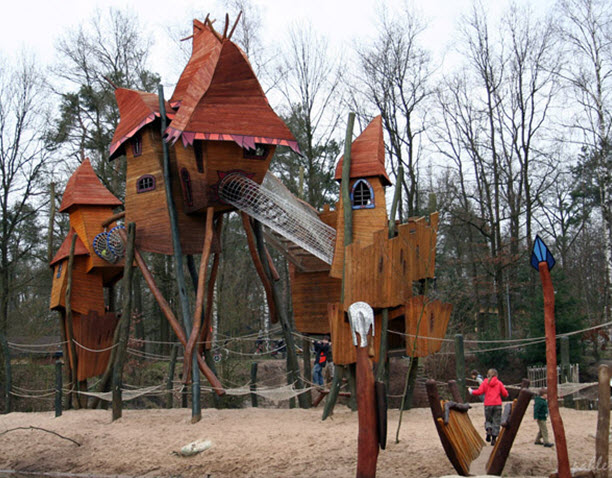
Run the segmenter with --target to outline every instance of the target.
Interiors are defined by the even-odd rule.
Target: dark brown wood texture
[[[80,381],[100,375],[105,371],[112,350],[108,350],[101,352],[94,352],[87,350],[78,344],[92,350],[100,350],[105,349],[113,345],[113,336],[118,320],[114,313],[107,313],[99,314],[95,311],[91,311],[87,315],[74,313],[73,322],[74,337],[77,342],[76,347],[78,359],[78,366],[77,379]]]
[[[334,303],[340,301],[341,280],[329,277],[328,271],[310,272],[300,272],[294,265],[290,264],[291,295],[296,329],[302,333],[326,334],[330,332],[330,324],[328,316],[328,303]]]
[[[367,302],[373,308],[395,307],[408,301],[412,296],[413,281],[434,277],[435,263],[435,248],[437,232],[437,214],[431,214],[430,224],[422,217],[398,226],[398,236],[389,239],[386,224],[374,233],[370,245],[364,247],[364,243],[354,243],[346,248],[346,266],[345,309],[353,303],[359,301]]]
[[[357,478],[372,478],[376,476],[376,469],[379,446],[375,384],[372,363],[368,353],[368,347],[359,347],[354,347],[356,351],[356,392],[358,411],[358,422],[359,426],[358,437]],[[372,342],[371,335],[368,342]]]
[[[350,178],[352,179],[379,176],[384,186],[392,185],[386,173],[385,164],[385,152],[382,122],[382,117],[379,115],[373,119],[360,135],[352,144],[350,156]],[[336,167],[335,174],[335,179],[339,181],[342,180],[342,175],[343,157],[341,157]]]
[[[173,173],[173,192],[177,206],[181,200],[182,205],[181,209],[187,214],[190,214],[199,211],[203,214],[209,202],[208,193],[207,172],[208,168],[207,141],[201,141],[202,157],[202,172],[198,171],[193,144],[185,147],[181,144],[177,144],[172,148],[176,161],[176,169]],[[183,170],[188,172],[190,180],[190,193],[186,191],[186,183],[182,180]],[[175,193],[175,187],[182,193],[179,199]],[[191,205],[187,200],[188,194],[191,199]]]
[[[501,475],[515,438],[518,431],[524,415],[533,394],[534,393],[524,387],[520,392],[518,398],[512,402],[512,409],[510,419],[507,427],[501,427],[500,433],[497,439],[496,443],[487,463],[487,474],[494,475]]]
[[[384,189],[379,178],[368,177],[367,179],[372,187],[375,198],[375,208],[371,209],[354,209],[352,212],[353,244],[349,247],[360,248],[364,248],[370,245],[374,242],[374,234],[379,231],[388,230],[388,221]],[[343,201],[341,196],[336,206],[337,213],[336,234],[336,238],[333,262],[331,268],[330,275],[335,278],[342,279],[342,274],[345,248],[344,243],[344,224]],[[352,180],[350,186],[354,184],[355,180]]]
[[[436,300],[432,300],[424,296],[415,296],[405,303],[405,333],[410,335],[406,335],[406,355],[414,357],[424,357],[439,351],[442,344],[442,340],[430,340],[433,338],[443,339],[445,335],[452,310],[452,305]]]
[[[72,207],[78,205],[92,205],[116,207],[122,205],[121,201],[105,188],[96,175],[90,163],[89,159],[85,159],[69,179],[62,200],[59,211],[61,212],[69,210]]]
[[[350,326],[344,312],[339,302],[328,304],[328,315],[330,323],[330,331],[332,346],[334,364],[341,365],[347,365],[352,363],[356,363],[357,359]],[[373,361],[378,363],[380,350],[380,342],[376,337],[380,337],[381,329],[381,318],[380,313],[375,315],[375,334],[370,347],[373,347]]]

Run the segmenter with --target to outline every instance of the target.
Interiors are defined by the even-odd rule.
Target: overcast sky
[[[54,54],[54,43],[66,30],[88,21],[96,8],[116,7],[122,9],[126,6],[136,13],[147,29],[157,32],[151,56],[153,70],[161,73],[163,79],[167,80],[166,65],[170,64],[163,42],[168,39],[167,28],[191,27],[190,19],[196,17],[203,19],[209,11],[220,18],[225,12],[221,1],[171,0],[40,0],[24,1],[15,0],[3,2],[3,26],[0,30],[0,52],[9,57],[20,52],[22,48],[36,52],[40,60],[47,63],[52,61]],[[354,41],[375,36],[377,11],[380,7],[380,0],[253,0],[253,3],[261,7],[261,15],[267,42],[284,35],[285,25],[296,22],[310,21],[315,30],[327,36],[332,44],[340,48],[349,47]],[[411,4],[422,13],[430,26],[422,37],[423,46],[432,50],[439,59],[453,42],[457,20],[471,9],[472,0],[412,0]],[[493,17],[497,16],[508,5],[510,0],[483,0]],[[551,4],[553,0],[531,1],[534,8],[543,8]],[[385,4],[392,8],[402,5],[405,0],[386,0]],[[517,0],[523,4],[529,0]]]

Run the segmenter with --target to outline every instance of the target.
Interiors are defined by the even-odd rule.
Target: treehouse
[[[71,246],[74,238],[74,246],[70,303],[74,336],[66,339],[73,339],[78,343],[77,350],[78,363],[77,378],[81,380],[98,375],[104,371],[110,352],[96,353],[86,349],[103,349],[112,344],[112,337],[117,321],[114,314],[105,312],[104,288],[111,286],[122,277],[123,265],[118,259],[111,263],[93,247],[103,236],[106,240],[106,229],[111,229],[117,225],[111,222],[106,228],[102,225],[113,213],[113,209],[123,204],[103,186],[97,177],[87,158],[73,174],[67,184],[59,212],[69,213],[70,231],[49,265],[53,268],[53,278],[50,305],[50,310],[58,310],[61,316],[62,330],[71,330],[66,321],[67,315],[66,293],[68,285],[68,269]],[[113,253],[108,250],[108,257]]]
[[[212,207],[216,213],[234,209],[219,198],[219,184],[228,174],[237,173],[261,185],[277,145],[285,145],[297,150],[297,142],[285,124],[273,111],[244,53],[231,40],[231,33],[221,35],[213,29],[211,21],[193,21],[192,54],[165,109],[170,122],[163,139],[170,143],[170,173],[182,249],[184,254],[196,254],[201,252],[205,223],[203,219],[208,208]],[[165,191],[159,101],[157,95],[118,88],[116,93],[121,119],[112,141],[110,160],[125,154],[127,161],[126,202],[126,222],[136,222],[136,245],[142,250],[172,255],[171,233]]]
[[[434,213],[428,218],[413,218],[397,227],[397,234],[390,238],[384,188],[390,184],[386,169],[381,116],[375,118],[352,144],[349,187],[352,217],[352,244],[344,246],[344,207],[342,196],[335,211],[324,210],[320,215],[322,220],[335,225],[336,237],[332,266],[304,269],[291,265],[292,297],[296,327],[303,333],[331,333],[334,350],[334,361],[339,364],[355,363],[356,354],[346,313],[350,305],[359,301],[368,303],[377,315],[375,336],[379,336],[382,310],[386,309],[389,314],[389,330],[400,333],[389,335],[390,346],[404,348],[409,356],[425,356],[440,350],[441,340],[445,334],[452,306],[428,299],[421,295],[412,296],[415,288],[421,294],[427,281],[434,278],[436,236],[438,216]],[[335,179],[341,182],[343,157],[336,167]],[[378,357],[379,341],[375,341],[375,361]],[[341,299],[343,274],[345,282],[343,303]]]

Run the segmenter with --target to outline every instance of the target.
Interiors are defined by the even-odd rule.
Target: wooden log
[[[349,190],[350,186],[350,171],[351,159],[352,137],[354,124],[355,114],[351,112],[348,116],[347,127],[345,137],[345,145],[343,161],[341,191],[343,205],[344,233],[344,246],[345,248],[342,274],[341,303],[344,303],[346,282],[346,247],[350,245],[353,239],[352,222],[352,209]]]
[[[600,365],[598,371],[599,392],[597,429],[596,434],[596,453],[595,457],[596,469],[597,478],[607,478],[609,466],[609,440],[610,418],[610,370],[608,365]]]
[[[187,293],[183,268],[183,259],[179,231],[179,223],[173,196],[170,168],[170,161],[168,144],[162,140],[163,162],[163,171],[166,201],[170,225],[174,256],[175,276],[178,292],[182,320],[186,331],[191,331],[192,325],[189,301]],[[198,422],[201,418],[200,385],[200,377],[198,368],[196,367],[198,360],[193,356],[192,381],[192,423]],[[163,85],[159,84],[158,89],[161,126],[161,137],[164,136],[166,128],[166,116]],[[184,375],[185,384],[189,382],[189,377]],[[184,361],[187,362],[187,356]]]
[[[456,381],[454,380],[449,380],[448,383],[448,387],[452,397],[453,397],[453,401],[457,403],[465,403],[464,399],[461,395]]]
[[[155,281],[146,263],[137,248],[134,249],[136,262],[145,280],[160,309],[166,318],[181,344],[185,347],[187,342],[185,333],[175,316],[170,306],[157,286]],[[218,379],[205,362],[203,358],[198,353],[197,358],[199,368],[206,378],[217,395],[221,396],[225,394],[223,387]],[[126,241],[125,231],[120,228],[119,233],[123,241]]]
[[[191,373],[191,365],[193,361],[193,355],[196,344],[201,335],[204,295],[207,269],[212,245],[213,235],[213,224],[214,208],[210,206],[207,210],[205,236],[196,288],[196,304],[193,317],[191,332],[185,350],[185,356],[183,364],[183,376],[188,377]]]
[[[3,356],[4,362],[5,380],[3,393],[4,395],[5,404],[4,413],[8,414],[12,412],[12,397],[11,393],[12,383],[11,356],[10,350],[8,344],[5,333],[0,330],[0,347]]]
[[[462,334],[455,334],[455,353],[456,371],[457,383],[459,387],[459,391],[462,398],[462,402],[466,402],[466,392],[467,394],[466,381],[465,359],[464,350],[464,342]]]
[[[391,238],[395,237],[397,234],[396,221],[396,217],[398,206],[401,200],[401,190],[403,181],[404,172],[403,167],[400,163],[398,170],[396,185],[392,202],[391,211],[389,221],[389,232],[388,237]],[[400,220],[401,223],[401,217]]]
[[[388,307],[382,310],[381,330],[380,339],[380,346],[379,359],[376,370],[376,381],[385,381],[385,377],[387,376],[387,371],[388,359],[387,355],[388,345],[388,333],[389,311]]]
[[[339,392],[342,382],[343,377],[345,372],[345,367],[340,365],[335,365],[334,375],[328,396],[324,408],[322,416],[322,421],[332,414]]]
[[[387,389],[385,382],[377,381],[375,383],[377,417],[377,421],[379,444],[382,450],[386,449],[387,435],[387,412],[388,408]]]
[[[450,441],[444,431],[444,426],[443,421],[444,413],[440,404],[440,400],[437,389],[437,385],[435,380],[430,379],[426,383],[427,396],[434,421],[437,430],[444,450],[449,460],[459,475],[465,476],[469,476],[469,468],[467,471],[461,463]]]
[[[547,384],[549,411],[555,440],[559,478],[570,478],[571,474],[568,454],[563,422],[559,410],[558,400],[557,377],[556,334],[554,307],[555,302],[554,295],[554,290],[547,262],[540,262],[538,267],[542,284],[544,299],[544,311],[546,346],[547,372]]]
[[[562,336],[560,339],[561,363],[561,383],[565,383],[569,381],[570,358],[569,355],[569,336]]]
[[[134,254],[135,230],[135,223],[129,223],[127,230],[127,239],[123,278],[123,291],[122,314],[120,321],[117,327],[119,330],[119,339],[113,369],[112,392],[112,422],[122,417],[122,387],[123,369],[127,352],[127,347],[132,311],[132,286]]]
[[[357,478],[370,478],[376,476],[376,468],[379,449],[379,444],[375,388],[374,383],[374,375],[372,369],[372,363],[370,359],[367,347],[358,347],[357,352],[357,395],[359,430],[358,437]]]
[[[65,295],[65,305],[66,309],[65,318],[69,355],[69,365],[71,369],[71,374],[72,380],[69,387],[74,390],[70,392],[71,399],[74,403],[76,409],[81,409],[80,397],[73,392],[79,392],[79,383],[77,378],[78,360],[74,340],[73,319],[71,303],[72,295],[72,290],[74,259],[74,253],[77,236],[75,233],[72,238],[68,262],[67,279],[67,283]]]
[[[104,220],[101,224],[101,225],[104,229],[114,222],[125,217],[125,211],[122,211],[118,213],[111,216],[107,219]]]
[[[210,367],[214,372],[214,368],[212,360],[209,360],[210,353],[207,354],[203,351],[208,350],[210,352],[212,336],[212,320],[213,304],[216,280],[218,273],[220,258],[220,252],[215,253],[208,283],[204,323],[199,341],[207,344],[201,343],[199,347],[200,354],[205,353],[206,360]],[[221,243],[221,236],[223,225],[223,217],[222,215],[217,218],[215,230],[215,235]]]
[[[501,475],[522,420],[529,403],[533,394],[534,393],[524,387],[519,393],[518,398],[513,406],[509,422],[507,427],[503,428],[487,464],[487,474],[494,475]]]
[[[309,381],[312,376],[311,349],[311,343],[309,337],[302,337],[302,359],[303,365],[304,375]],[[309,407],[315,406],[312,400],[311,393],[305,393],[305,398],[308,403]],[[321,395],[319,400],[316,405],[321,401],[324,395]],[[294,313],[295,315],[295,308]]]
[[[56,374],[55,377],[55,401],[54,405],[55,411],[55,417],[58,417],[62,415],[62,399],[63,377],[62,367],[63,363],[62,360],[56,360],[55,367]]]
[[[348,406],[352,411],[356,411],[358,409],[357,398],[357,394],[356,363],[353,364],[349,364],[345,367],[347,367],[348,375],[348,385],[350,393],[350,397],[348,402]]]
[[[252,407],[257,408],[258,406],[258,397],[256,393],[255,394],[257,387],[256,383],[257,381],[257,377],[258,363],[255,361],[251,363],[250,380],[251,399]]]
[[[166,395],[166,401],[165,408],[169,409],[173,408],[173,384],[175,372],[176,363],[177,359],[179,346],[176,343],[172,348],[169,365],[168,372],[168,376],[166,382],[166,390],[168,391]]]
[[[47,260],[49,264],[53,258],[54,248],[53,244],[54,234],[53,235],[54,228],[56,207],[55,196],[55,183],[51,182],[49,186],[50,202],[50,208],[48,228],[47,251]],[[52,276],[53,274],[53,267],[52,269]]]

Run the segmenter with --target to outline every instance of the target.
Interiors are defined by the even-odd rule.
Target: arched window
[[[184,198],[184,200],[187,206],[193,206],[193,196],[192,192],[190,176],[189,172],[186,168],[182,168],[180,172],[181,176],[181,180]]]
[[[142,176],[137,180],[137,193],[141,193],[153,190],[155,189],[156,185],[155,177],[150,174],[146,174]]]
[[[373,208],[375,207],[374,200],[374,195],[373,190],[371,186],[365,179],[360,179],[356,181],[352,188],[351,195],[352,209]]]
[[[140,133],[136,133],[132,138],[131,140],[132,152],[134,157],[139,157],[142,153],[142,137]]]
[[[256,143],[255,145],[255,149],[248,148],[244,148],[243,153],[243,157],[246,159],[255,159],[262,160],[266,158],[268,154],[269,149],[268,145],[264,144]]]

